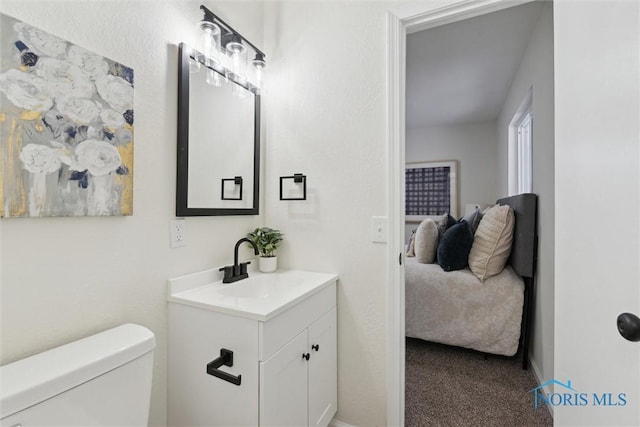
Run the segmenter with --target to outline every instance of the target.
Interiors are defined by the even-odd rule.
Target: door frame
[[[404,215],[405,187],[404,176],[405,154],[405,108],[406,38],[408,34],[451,23],[527,3],[534,0],[463,0],[446,6],[433,8],[433,3],[425,3],[420,6],[423,10],[404,10],[390,11],[387,15],[387,117],[388,145],[388,209],[389,221],[387,319],[388,326],[387,343],[387,426],[404,426],[405,394],[405,331],[404,300],[405,296],[404,267],[399,261],[404,258]]]

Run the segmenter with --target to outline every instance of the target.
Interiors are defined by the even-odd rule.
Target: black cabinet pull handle
[[[317,351],[315,352],[319,351],[319,344],[316,344],[311,346],[313,350]]]
[[[226,372],[217,369],[224,365],[229,367],[233,366],[233,351],[222,348],[220,351],[220,356],[207,364],[206,369],[207,374],[212,375],[216,377],[236,385],[239,386],[241,383],[241,374],[236,377]]]
[[[633,342],[637,342],[640,341],[640,318],[633,314],[629,313],[623,313],[618,316],[617,321],[617,327],[620,334],[626,339]]]
[[[310,358],[310,354],[308,353],[303,353],[302,358],[308,361]]]

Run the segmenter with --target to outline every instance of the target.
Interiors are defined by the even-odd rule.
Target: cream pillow
[[[415,240],[415,255],[417,262],[428,264],[434,263],[438,244],[438,230],[436,222],[429,218],[427,218],[421,222],[416,232],[414,242]]]
[[[510,254],[513,238],[513,231],[515,220],[513,210],[507,205],[502,206],[495,206],[486,211],[480,222],[476,231],[473,244],[468,259],[470,268],[474,275],[482,281],[501,272],[506,264]]]

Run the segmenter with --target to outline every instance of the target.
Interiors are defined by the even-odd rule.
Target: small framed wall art
[[[457,186],[457,161],[453,161],[421,162],[406,163],[405,172],[406,186],[405,207],[406,221],[413,222],[419,222],[430,216],[440,216],[449,212],[453,217],[458,217]]]

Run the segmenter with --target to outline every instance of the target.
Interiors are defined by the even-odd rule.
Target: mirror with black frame
[[[243,85],[227,78],[214,68],[205,65],[202,54],[182,42],[179,46],[180,60],[178,102],[178,137],[177,170],[176,216],[257,215],[259,200],[260,110],[260,96],[247,85]]]

